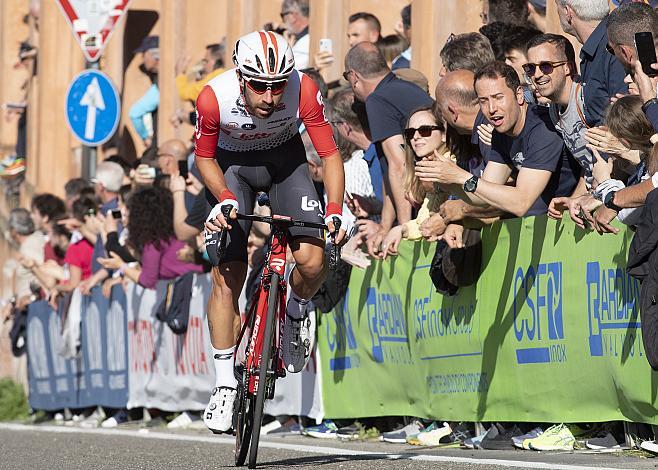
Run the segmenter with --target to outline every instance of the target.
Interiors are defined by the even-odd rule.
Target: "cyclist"
[[[247,272],[247,240],[251,223],[224,219],[221,208],[232,206],[230,219],[235,219],[237,210],[251,215],[257,191],[269,192],[273,213],[309,221],[324,220],[333,233],[335,220],[340,220],[342,229],[334,236],[338,244],[345,236],[342,208],[344,188],[343,163],[335,143],[331,127],[325,117],[323,101],[317,86],[309,77],[296,70],[292,49],[281,35],[267,31],[256,31],[241,37],[236,43],[232,59],[236,67],[210,80],[198,97],[195,136],[196,163],[206,185],[206,192],[213,209],[206,223],[207,239],[213,239],[221,229],[229,229],[226,255],[212,273],[213,289],[208,308],[208,318],[216,375],[216,383],[204,414],[205,425],[213,432],[224,432],[230,430],[237,383],[233,369],[236,343],[241,323],[237,303]],[[290,245],[296,264],[289,277],[291,289],[284,329],[283,358],[289,372],[298,372],[303,369],[310,354],[303,340],[309,336],[307,325],[307,303],[319,288],[324,278],[324,240],[320,230],[292,227]],[[324,215],[309,173],[304,147],[298,129],[301,119],[319,155],[323,160],[324,182],[328,200]]]

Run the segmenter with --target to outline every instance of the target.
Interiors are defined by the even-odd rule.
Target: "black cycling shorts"
[[[262,192],[268,193],[273,214],[289,216],[297,220],[322,223],[324,219],[318,193],[311,179],[303,143],[299,134],[274,149],[240,152],[218,149],[216,158],[223,172],[229,190],[236,195],[239,206],[239,211],[244,214],[252,214],[257,193]],[[240,220],[232,223],[233,228],[229,232],[226,254],[221,262],[247,261],[247,242],[252,222]],[[304,237],[323,238],[321,231],[317,229],[292,227],[288,230],[293,238]],[[207,190],[206,197],[212,208],[216,205],[218,200]]]

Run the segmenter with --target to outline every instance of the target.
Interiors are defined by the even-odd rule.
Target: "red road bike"
[[[287,284],[285,280],[286,254],[289,237],[288,228],[293,227],[301,227],[328,230],[326,224],[293,220],[289,217],[277,215],[265,216],[237,214],[237,219],[269,224],[271,228],[265,266],[261,275],[259,288],[254,294],[250,308],[238,337],[234,369],[238,385],[233,417],[233,427],[236,436],[235,457],[236,466],[244,465],[248,453],[249,457],[248,467],[252,469],[256,467],[257,454],[265,400],[274,398],[275,380],[286,375],[286,370],[282,359],[283,333],[286,310]],[[332,245],[329,256],[329,269],[335,269],[340,255],[340,247]],[[226,243],[226,232],[222,231],[217,246],[218,258],[222,258]],[[336,219],[336,234],[340,227],[340,222]]]

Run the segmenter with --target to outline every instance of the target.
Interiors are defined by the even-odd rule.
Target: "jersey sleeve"
[[[327,157],[338,151],[334,138],[332,129],[325,116],[324,106],[321,94],[315,82],[306,75],[301,74],[299,116],[307,129],[310,138],[318,154],[322,158]]]
[[[220,126],[220,116],[219,105],[215,93],[211,87],[206,85],[198,96],[196,104],[196,120],[194,136],[195,146],[195,155],[204,158],[214,158],[218,143]]]

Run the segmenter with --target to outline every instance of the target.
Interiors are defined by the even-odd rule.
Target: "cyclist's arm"
[[[227,189],[224,175],[215,158],[215,154],[219,139],[220,119],[219,106],[214,92],[211,87],[205,86],[197,100],[197,121],[195,127],[195,156],[196,164],[206,187],[215,197],[219,202],[221,199],[221,193]]]
[[[334,207],[341,214],[344,198],[345,182],[343,162],[336,145],[331,127],[325,116],[324,106],[322,97],[316,84],[308,76],[301,74],[301,80],[299,116],[302,120],[307,130],[309,136],[315,148],[323,163],[324,184],[328,199],[327,208]]]

